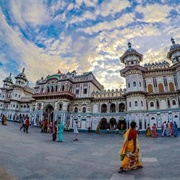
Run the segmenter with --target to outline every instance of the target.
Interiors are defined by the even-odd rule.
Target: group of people
[[[177,124],[174,120],[174,123],[169,121],[166,123],[166,121],[165,121],[162,126],[162,137],[166,136],[169,137],[173,135],[175,136],[173,137],[177,137],[178,135],[178,129]]]
[[[61,120],[59,124],[58,125],[57,121],[50,123],[49,124],[48,120],[43,120],[41,123],[41,132],[48,133],[48,132],[52,134],[52,141],[56,141],[56,140],[60,142],[63,142],[64,136],[63,137],[64,131],[64,125],[62,121]],[[78,141],[78,133],[79,135],[78,126],[78,121],[76,121],[74,125],[74,132],[73,141]]]
[[[30,124],[29,116],[27,115],[25,116],[23,116],[21,120],[21,122],[20,131],[22,128],[24,132],[29,133],[28,131]]]
[[[7,125],[6,121],[7,121],[6,115],[4,114],[2,114],[1,119],[2,125]]]
[[[175,121],[173,122],[168,121],[168,122],[165,121],[162,126],[162,132],[161,136],[163,137],[165,136],[169,137],[173,135],[175,136],[173,137],[177,137],[178,135],[178,130],[177,123]],[[147,137],[151,137],[155,138],[158,137],[157,127],[155,123],[154,123],[152,127],[152,129],[148,123],[148,125],[146,131],[146,135]]]

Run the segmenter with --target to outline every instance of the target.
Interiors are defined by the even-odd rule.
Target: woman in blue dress
[[[174,137],[177,137],[178,135],[178,128],[176,123],[175,120],[173,125],[174,133]]]
[[[58,138],[60,139],[57,139],[61,142],[63,142],[63,137],[64,127],[63,122],[60,122],[58,129]]]

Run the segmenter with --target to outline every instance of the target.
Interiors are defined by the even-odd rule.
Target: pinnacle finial
[[[22,71],[24,74],[25,69],[24,67]]]
[[[173,44],[175,44],[175,42],[174,38],[171,38],[172,45]]]
[[[10,73],[9,77],[11,77],[12,73]]]
[[[128,47],[130,50],[131,46],[131,43],[129,41],[128,43]]]

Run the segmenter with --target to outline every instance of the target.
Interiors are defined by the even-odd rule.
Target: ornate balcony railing
[[[34,98],[42,97],[46,97],[61,96],[70,96],[72,98],[76,97],[74,96],[76,95],[68,91],[62,91],[60,92],[50,92],[46,93],[48,92],[44,93],[35,93],[31,96]]]

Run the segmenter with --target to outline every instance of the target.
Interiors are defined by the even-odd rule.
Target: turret
[[[143,75],[143,71],[147,69],[141,66],[140,67],[140,63],[143,59],[143,55],[139,53],[134,49],[131,47],[131,43],[128,43],[128,48],[125,52],[120,58],[121,63],[123,63],[125,64],[125,68],[120,71],[122,77],[125,77],[126,81],[126,94],[125,94],[127,102],[127,111],[136,110],[146,110],[146,105],[145,107],[146,101],[145,97],[146,91],[144,87]]]
[[[24,86],[27,81],[27,79],[25,73],[24,74],[25,68],[23,68],[22,72],[15,77],[16,81],[16,85],[23,86]]]
[[[142,60],[143,60],[143,55],[139,53],[134,49],[133,50],[132,46],[130,42],[126,45],[128,45],[128,48],[122,56],[120,57],[121,63],[124,63],[126,67],[127,66],[130,66],[139,65]]]
[[[180,63],[180,44],[176,44],[174,39],[172,38],[171,37],[172,47],[171,45],[170,50],[167,55],[167,58],[172,61],[173,64]]]
[[[4,88],[8,88],[13,85],[13,81],[11,77],[12,73],[10,73],[10,75],[3,80],[4,84],[3,85]]]

